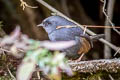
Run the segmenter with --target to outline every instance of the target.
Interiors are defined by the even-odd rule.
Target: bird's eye
[[[45,26],[51,25],[51,22],[47,21],[43,24],[45,24]]]

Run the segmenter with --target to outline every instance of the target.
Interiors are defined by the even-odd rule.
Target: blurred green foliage
[[[50,48],[50,44],[51,45],[55,46],[51,48],[57,47],[57,48],[62,46],[58,46],[57,43],[59,44],[63,44],[64,47],[65,43],[64,44],[60,42],[58,42],[54,44],[55,43],[48,41],[50,42],[46,41],[39,41],[28,38],[28,36],[26,35],[21,34],[20,29],[21,28],[17,27],[10,36],[5,36],[2,40],[0,44],[1,46],[10,45],[12,46],[10,46],[8,51],[12,53],[11,54],[15,56],[15,57],[19,57],[20,59],[21,51],[20,53],[18,49],[20,49],[24,50],[25,56],[21,63],[17,69],[17,74],[16,72],[17,78],[17,80],[29,80],[32,76],[32,74],[35,70],[36,72],[36,66],[39,66],[40,71],[41,71],[51,79],[60,80],[61,80],[61,71],[67,72],[66,73],[70,76],[72,75],[72,71],[71,69],[66,62],[67,59],[65,58],[65,54],[61,53],[57,51],[57,52],[55,51],[51,52],[50,50],[45,48],[45,47],[49,46]],[[68,41],[67,42],[68,44]]]

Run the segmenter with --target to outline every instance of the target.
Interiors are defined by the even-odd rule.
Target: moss
[[[14,80],[9,76],[0,76],[0,80]]]

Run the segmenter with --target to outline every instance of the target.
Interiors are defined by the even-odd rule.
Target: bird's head
[[[55,28],[59,26],[71,25],[75,25],[75,24],[60,16],[51,16],[43,20],[41,24],[37,25],[38,26],[42,26],[48,34],[57,29]]]

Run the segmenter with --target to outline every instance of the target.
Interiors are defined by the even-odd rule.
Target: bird
[[[75,45],[66,49],[60,50],[65,53],[66,57],[73,60],[80,61],[84,55],[85,54],[89,52],[93,46],[93,41],[94,39],[98,39],[102,37],[103,37],[104,34],[99,34],[94,36],[90,36],[86,33],[84,33],[84,30],[79,27],[74,23],[61,16],[57,15],[53,15],[55,16],[50,16],[44,19],[41,24],[36,25],[38,26],[42,26],[45,30],[47,33],[50,40],[54,42],[59,41],[68,41],[73,40],[77,43]]]

